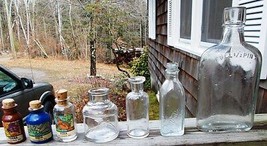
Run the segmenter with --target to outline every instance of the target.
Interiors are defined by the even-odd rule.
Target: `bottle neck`
[[[174,80],[178,78],[178,71],[169,72],[167,70],[165,74],[167,75],[165,75],[167,80]]]
[[[9,109],[3,109],[4,114],[13,114],[17,113],[17,110],[15,108],[11,108]]]
[[[108,94],[104,95],[98,96],[89,96],[89,101],[92,102],[104,102],[108,100]]]
[[[131,84],[131,88],[132,92],[142,92],[143,90],[143,83],[139,83],[141,84]]]
[[[57,101],[57,104],[61,106],[67,106],[68,105],[68,101],[66,100],[60,100],[62,101]]]
[[[224,26],[224,30],[222,42],[220,43],[225,44],[230,44],[235,43],[236,46],[236,43],[240,43],[244,42],[244,26],[243,24],[237,25],[230,25],[228,24]]]

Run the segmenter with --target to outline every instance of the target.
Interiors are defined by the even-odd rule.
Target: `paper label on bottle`
[[[2,121],[3,126],[4,128],[5,134],[7,138],[8,143],[15,143],[19,142],[23,140],[23,135],[22,131],[20,127],[20,121],[18,120],[11,122],[4,122]]]
[[[28,129],[29,137],[31,141],[36,142],[41,142],[47,140],[52,137],[52,130],[49,122],[47,122],[37,125],[29,125],[29,124],[27,125]]]
[[[73,114],[63,114],[61,115],[55,115],[56,131],[57,135],[60,137],[67,137],[75,134],[76,132],[74,122],[74,118]]]

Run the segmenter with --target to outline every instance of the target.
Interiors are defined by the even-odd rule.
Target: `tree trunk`
[[[90,66],[90,75],[92,76],[96,76],[96,54],[95,43],[92,39],[92,41],[90,41],[90,61],[91,59]]]
[[[9,35],[10,47],[12,54],[13,58],[16,59],[17,57],[17,56],[14,43],[14,39],[12,27],[11,20],[11,10],[12,2],[14,1],[10,0],[9,7],[8,6],[7,0],[4,0],[6,12],[7,20],[8,29]]]
[[[4,38],[3,32],[2,21],[2,17],[0,14],[0,32],[1,42],[1,46],[0,51],[3,51],[5,49]]]

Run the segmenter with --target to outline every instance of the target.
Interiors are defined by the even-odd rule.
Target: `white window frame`
[[[216,44],[213,43],[203,42],[201,40],[201,32],[202,18],[203,4],[203,0],[192,0],[191,34],[191,40],[180,38],[180,6],[181,0],[168,0],[168,12],[167,19],[168,25],[167,29],[168,34],[167,41],[168,45],[175,47],[192,54],[199,56],[208,48]],[[267,40],[267,16],[267,1],[265,0],[264,0],[263,13],[260,35],[259,43],[256,47],[261,51],[263,60],[262,62],[261,79],[267,79]],[[232,6],[239,6],[238,4],[241,2],[248,1],[252,1],[250,0],[232,0]],[[172,3],[172,7],[170,7],[170,3]]]
[[[149,30],[149,38],[154,39],[156,39],[156,1],[154,0],[149,0],[148,3],[149,8],[148,9],[148,14],[149,28],[148,32]]]

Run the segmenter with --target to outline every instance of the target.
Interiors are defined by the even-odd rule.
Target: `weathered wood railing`
[[[78,139],[72,142],[66,143],[58,142],[54,140],[48,143],[45,143],[45,145],[54,145],[52,146],[61,145],[70,145],[74,146],[87,145],[93,146],[92,145],[102,146],[110,145],[114,146],[137,145],[143,146],[152,145],[217,145],[233,145],[233,144],[242,146],[251,145],[267,145],[267,114],[257,114],[255,117],[254,127],[250,131],[246,132],[222,133],[217,134],[213,133],[206,133],[198,131],[196,127],[196,118],[189,118],[185,120],[185,133],[183,136],[173,137],[162,137],[159,132],[159,120],[154,121],[150,121],[150,134],[148,137],[141,139],[137,139],[129,138],[126,133],[126,122],[119,122],[120,132],[118,138],[110,142],[105,143],[101,144],[97,144],[87,141],[83,140],[83,128],[82,124],[78,124]],[[8,145],[5,137],[3,128],[1,126],[0,131],[0,146]],[[32,143],[31,143],[29,139],[24,142],[17,145],[37,145]],[[27,129],[25,126],[26,133],[27,135]],[[55,131],[54,126],[52,131]]]

